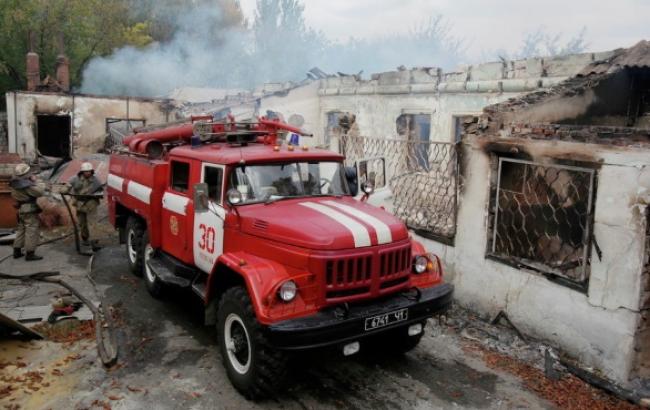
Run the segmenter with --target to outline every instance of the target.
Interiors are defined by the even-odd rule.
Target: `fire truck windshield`
[[[230,188],[238,190],[242,195],[242,204],[261,202],[273,202],[277,200],[289,198],[317,196],[332,196],[349,195],[349,189],[345,179],[343,163],[335,162],[294,162],[293,163],[254,165],[249,165],[238,167],[231,173],[230,182]]]

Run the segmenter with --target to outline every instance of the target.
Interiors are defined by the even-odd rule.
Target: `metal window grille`
[[[492,255],[560,277],[581,285],[586,284],[589,276],[589,268],[590,246],[592,238],[592,207],[595,173],[593,169],[572,166],[548,165],[510,158],[499,158],[491,251]]]
[[[361,159],[383,157],[385,161],[385,171],[388,184],[392,192],[393,213],[405,222],[407,226],[421,235],[447,243],[452,242],[456,231],[456,222],[458,174],[457,148],[455,144],[414,140],[388,139],[352,136],[346,135],[341,137],[339,145],[341,151],[346,157],[346,165],[353,165]]]

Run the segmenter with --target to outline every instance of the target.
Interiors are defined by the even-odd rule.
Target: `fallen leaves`
[[[504,370],[520,378],[525,387],[562,409],[573,410],[634,410],[641,408],[615,397],[586,383],[573,375],[568,374],[558,380],[548,379],[541,370],[504,354],[489,350],[478,344],[474,343],[465,348],[466,352],[479,352],[486,364],[493,369]]]
[[[128,385],[125,387],[131,392],[141,392],[145,391],[145,389]]]
[[[33,329],[44,335],[47,339],[58,343],[66,343],[70,344],[82,340],[91,340],[95,338],[95,324],[93,320],[81,321],[72,326],[61,326],[60,322],[54,325],[47,323],[40,323],[34,326]]]
[[[91,404],[91,407],[98,407],[103,409],[104,410],[110,410],[112,409],[111,405],[107,402],[98,400],[94,400]]]

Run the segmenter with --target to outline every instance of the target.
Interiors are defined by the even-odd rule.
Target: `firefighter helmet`
[[[84,162],[81,164],[80,171],[81,172],[94,172],[94,170],[92,164],[89,162]]]
[[[21,164],[16,165],[15,170],[15,176],[23,176],[29,173],[31,168],[30,167],[29,165],[24,163],[19,163]]]

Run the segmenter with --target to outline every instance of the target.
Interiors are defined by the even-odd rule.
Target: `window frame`
[[[203,162],[201,166],[201,175],[200,180],[202,183],[206,183],[205,179],[206,173],[206,168],[210,167],[211,168],[221,169],[220,188],[220,193],[218,201],[215,201],[213,198],[209,197],[209,184],[208,187],[208,195],[209,199],[217,205],[223,206],[224,190],[226,178],[226,170],[224,165],[211,163]]]
[[[591,249],[595,241],[594,230],[594,217],[597,193],[598,181],[597,167],[586,164],[573,162],[568,164],[564,161],[532,161],[528,159],[520,158],[494,152],[496,163],[492,168],[496,175],[496,180],[493,180],[494,187],[490,196],[490,214],[488,218],[492,220],[488,227],[488,236],[486,254],[487,258],[519,268],[537,272],[556,282],[583,293],[587,293],[591,274]],[[532,263],[525,262],[520,258],[506,256],[496,251],[497,233],[499,222],[499,199],[502,188],[502,171],[504,162],[529,166],[542,167],[548,169],[553,168],[570,172],[580,172],[589,175],[589,182],[587,203],[583,236],[585,241],[582,252],[583,268],[584,277],[582,281],[575,280],[564,273],[560,273],[540,260],[528,260]]]
[[[169,173],[170,171],[169,189],[176,193],[188,196],[190,193],[191,185],[190,187],[191,173],[191,162],[189,161],[178,159],[170,159]],[[187,166],[187,188],[184,190],[180,190],[175,187],[174,182],[174,164],[183,164]]]

